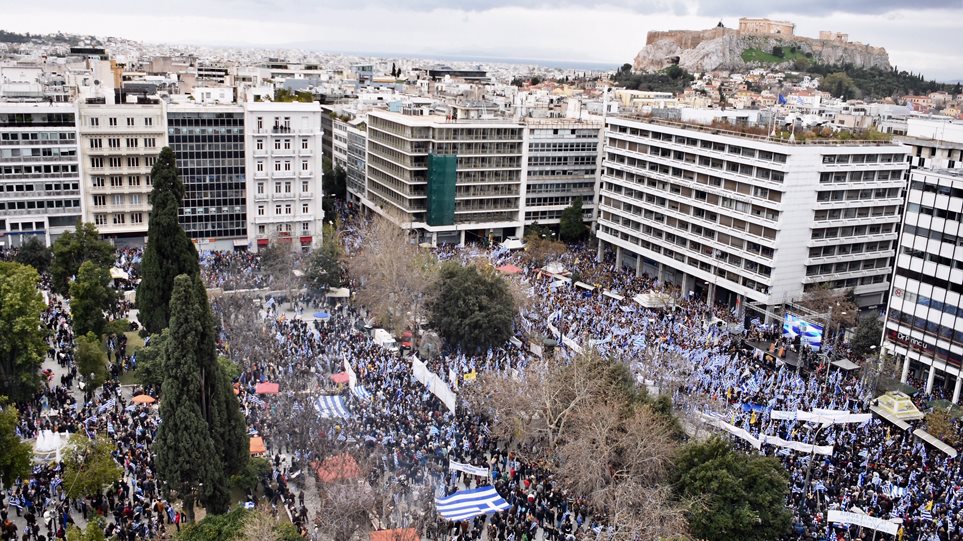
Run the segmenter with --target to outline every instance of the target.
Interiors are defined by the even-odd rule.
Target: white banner
[[[854,414],[846,411],[834,410],[821,410],[817,409],[812,412],[800,411],[790,411],[774,410],[770,412],[770,418],[776,420],[797,420],[803,422],[812,422],[825,425],[839,424],[862,423],[869,421],[872,417],[871,413],[859,414]]]
[[[426,365],[415,356],[411,357],[413,375],[417,380],[425,385],[428,390],[432,393],[453,413],[455,412],[456,403],[456,399],[455,395],[444,381],[431,371],[427,369]]]
[[[357,383],[357,376],[345,357],[343,360],[344,371],[348,374],[349,378],[349,387],[352,391],[356,387]]]
[[[867,515],[837,510],[829,510],[827,514],[827,520],[832,523],[849,524],[872,529],[891,535],[897,535],[899,530],[900,524],[884,519]]]
[[[762,435],[761,439],[764,444],[791,449],[799,452],[830,456],[833,454],[834,447],[832,445],[824,446],[816,446],[795,441],[789,441],[778,437],[772,436]]]
[[[548,328],[551,333],[557,338],[559,337],[561,333],[560,332],[552,323],[548,323]]]
[[[713,418],[707,415],[703,414],[703,418],[707,424],[721,429],[748,442],[757,450],[761,448],[761,441],[753,436],[748,431],[718,419]]]
[[[483,477],[487,477],[490,471],[486,468],[476,467],[471,465],[450,460],[449,465],[449,471],[460,471],[472,475]]]
[[[562,339],[563,344],[577,353],[580,354],[582,353],[582,349],[580,345],[573,340],[565,336]]]

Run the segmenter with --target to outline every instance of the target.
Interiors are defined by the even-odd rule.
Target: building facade
[[[456,121],[414,109],[405,113],[375,112],[368,113],[367,192],[362,202],[366,208],[386,217],[416,235],[419,242],[498,241],[508,237],[521,235],[523,227],[523,189],[522,174],[527,152],[524,143],[525,126],[516,122],[496,120]]]
[[[9,247],[20,246],[29,236],[39,236],[48,246],[66,231],[72,229],[82,219],[82,169],[77,134],[77,110],[73,104],[26,104],[0,103],[0,246]]]
[[[735,305],[747,301],[769,306],[800,300],[805,292],[818,287],[851,288],[861,308],[879,308],[888,289],[898,225],[901,216],[906,147],[889,143],[793,144],[713,128],[645,119],[609,118],[600,181],[598,232],[600,250],[612,248],[621,264],[680,286],[684,294],[702,295],[707,301]]]
[[[525,192],[524,219],[525,225],[540,224],[559,224],[561,212],[579,198],[583,201],[583,219],[588,222],[592,220],[602,126],[602,122],[560,120],[526,120],[526,144],[528,152],[525,173]]]
[[[142,246],[146,241],[150,209],[148,197],[152,188],[150,172],[159,152],[167,143],[166,116],[162,102],[141,104],[103,105],[81,104],[79,108],[80,149],[84,164],[83,181],[83,219],[96,225],[101,234],[119,245]]]
[[[340,118],[332,120],[332,127],[333,131],[332,140],[332,167],[340,167],[347,170],[348,148],[348,131],[349,125],[347,120]]]
[[[929,393],[935,389],[952,390],[952,402],[959,402],[963,378],[961,372],[963,361],[963,171],[944,169],[919,169],[911,172],[907,202],[885,328],[883,350],[896,357],[902,368],[902,381],[906,382],[910,377],[925,382],[925,391]]]
[[[347,131],[348,144],[347,149],[347,160],[346,179],[347,199],[352,203],[359,203],[366,195],[366,167],[367,127],[366,122],[360,119],[352,122]]]
[[[226,250],[246,248],[248,243],[245,153],[244,108],[239,105],[170,105],[167,110],[168,142],[176,156],[178,170],[186,192],[180,211],[179,220],[186,233],[197,245],[200,250]]]
[[[291,245],[292,249],[308,250],[320,243],[324,218],[322,199],[322,112],[318,103],[247,103],[246,108],[246,131],[245,140],[248,150],[246,161],[247,187],[248,244],[259,249],[268,246],[272,241]]]

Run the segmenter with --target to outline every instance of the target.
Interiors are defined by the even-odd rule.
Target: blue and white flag
[[[102,414],[109,409],[113,408],[115,406],[116,402],[114,398],[112,398],[97,408],[97,414]]]
[[[343,398],[339,395],[324,395],[319,397],[315,404],[315,408],[321,417],[330,418],[334,417],[347,418],[350,414],[346,406]]]
[[[371,398],[371,393],[365,389],[365,387],[361,385],[357,386],[350,390],[354,396],[360,400],[367,400]]]
[[[439,514],[448,521],[458,521],[469,520],[477,516],[491,514],[509,509],[510,505],[499,495],[493,486],[487,486],[469,490],[459,491],[443,498],[436,498],[436,507]]]

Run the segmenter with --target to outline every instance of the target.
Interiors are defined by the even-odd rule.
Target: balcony
[[[267,201],[269,198],[267,194],[263,193],[258,193],[254,195],[254,200],[257,201]]]
[[[275,193],[272,198],[273,200],[277,201],[292,200],[296,199],[296,194],[289,192],[287,193]]]
[[[313,192],[302,192],[298,194],[299,199],[304,200],[310,200],[314,198],[314,196]]]

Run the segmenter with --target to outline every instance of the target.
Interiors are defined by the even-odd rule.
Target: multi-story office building
[[[94,223],[102,235],[120,245],[143,245],[146,240],[150,210],[148,197],[152,187],[150,173],[159,152],[167,143],[166,117],[162,102],[116,105],[96,104],[80,104],[80,148],[84,166],[83,183],[84,189],[83,220]]]
[[[930,392],[935,388],[952,390],[952,402],[959,402],[963,375],[960,370],[963,363],[963,171],[944,169],[919,169],[911,172],[907,202],[884,334],[884,351],[894,355],[902,368],[902,379],[905,383],[910,375],[925,381],[925,391]]]
[[[409,109],[405,113],[375,112],[368,113],[367,188],[362,204],[417,235],[419,242],[459,242],[484,240],[497,241],[506,237],[520,235],[523,227],[523,204],[522,174],[526,151],[524,144],[524,125],[516,122],[496,120],[459,121],[427,114],[422,109]]]
[[[963,169],[963,122],[946,118],[914,117],[907,119],[906,134],[902,137],[897,137],[899,141],[910,147],[909,155],[911,168],[944,169]]]
[[[49,245],[64,232],[74,227],[81,220],[81,166],[77,138],[76,107],[71,104],[16,104],[0,103],[0,246],[19,246],[28,236],[39,236]]]
[[[189,237],[196,242],[200,250],[246,248],[248,243],[244,133],[244,108],[239,105],[170,105],[167,110],[168,142],[176,156],[178,170],[186,192],[180,211],[179,221]]]
[[[292,249],[308,249],[320,243],[324,216],[322,208],[322,134],[321,127],[322,111],[318,103],[247,103],[246,108],[246,144],[248,149],[246,167],[248,173],[247,192],[248,239],[251,246],[264,247],[272,242],[291,243]]]
[[[340,167],[347,170],[348,148],[348,131],[349,125],[347,120],[339,118],[333,120],[332,125],[333,132],[332,141],[332,167]]]
[[[528,119],[526,125],[527,165],[525,171],[525,201],[524,224],[558,224],[562,211],[578,199],[583,200],[583,215],[586,221],[591,221],[594,208],[594,198],[601,138],[602,122],[567,120],[542,120]]]
[[[770,307],[800,299],[806,291],[823,286],[852,289],[859,305],[867,309],[880,306],[888,287],[902,207],[906,148],[892,143],[818,140],[805,143],[793,143],[701,126],[642,119],[609,118],[601,174],[598,234],[600,249],[613,248],[621,264],[681,286],[684,293],[692,292],[712,301],[733,304],[746,300]]]
[[[347,148],[347,167],[346,171],[347,177],[346,183],[348,200],[354,203],[359,203],[366,195],[366,163],[367,129],[366,120],[356,119],[350,122],[347,132],[348,143]]]

